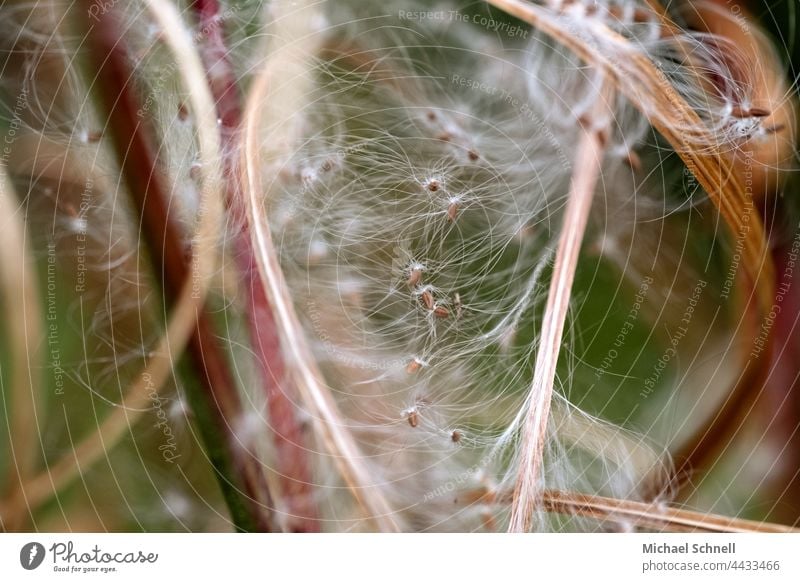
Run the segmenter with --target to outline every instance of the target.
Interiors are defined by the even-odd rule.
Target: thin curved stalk
[[[511,510],[509,532],[525,532],[530,530],[542,483],[540,478],[557,364],[579,255],[596,186],[598,182],[604,153],[603,127],[586,127],[580,133],[573,168],[573,177],[556,253],[552,278],[541,326],[540,339],[531,388],[525,404],[525,415],[521,435],[520,459]],[[601,89],[598,93],[598,109],[607,110],[608,95]],[[598,117],[605,120],[605,111],[600,111]]]
[[[278,101],[269,90],[277,91],[294,63],[305,58],[302,46],[312,41],[305,37],[309,14],[297,15],[309,6],[298,2],[284,22],[277,22],[280,30],[270,54],[270,58],[252,83],[244,114],[243,183],[247,197],[249,226],[258,263],[259,272],[278,322],[282,342],[302,396],[322,438],[343,479],[369,519],[373,521],[381,531],[395,531],[399,529],[390,506],[380,487],[371,476],[359,448],[346,428],[345,423],[314,359],[297,316],[281,269],[263,208],[264,196],[269,197],[269,189],[264,188],[261,177],[263,150],[266,142],[276,148],[286,147],[290,137],[282,135],[269,135],[265,143],[262,137],[263,120],[272,109],[279,109]],[[290,20],[298,22],[303,17],[302,24],[293,24]]]
[[[170,210],[170,189],[160,170],[149,126],[138,114],[141,108],[131,86],[132,72],[120,38],[124,31],[112,10],[100,17],[96,26],[89,25],[89,39],[97,66],[97,80],[108,115],[113,141],[130,195],[140,214],[142,235],[165,296],[171,302],[186,284],[196,278],[195,267],[185,257],[185,239]],[[236,528],[245,531],[272,531],[272,499],[260,461],[252,454],[252,438],[242,439],[235,429],[242,419],[242,406],[236,382],[227,357],[218,339],[211,314],[205,306],[197,312],[196,326],[187,346],[198,388],[190,381],[187,385],[187,393],[198,416],[198,425]],[[199,57],[191,48],[189,35],[173,5],[165,0],[144,0],[159,26],[174,45],[188,48],[187,55],[179,55],[178,65],[187,66],[180,58],[191,58],[192,72],[204,78]],[[202,113],[207,121],[216,117],[209,90],[205,87]],[[219,148],[219,139],[211,142]],[[199,211],[201,215],[207,210],[201,206]]]
[[[240,285],[245,293],[248,329],[264,395],[267,400],[267,408],[273,439],[275,471],[278,476],[279,500],[285,504],[279,517],[284,523],[283,530],[297,532],[319,532],[319,523],[311,489],[311,470],[306,452],[305,437],[294,403],[295,391],[286,372],[278,331],[262,280],[259,276],[248,226],[237,153],[241,135],[241,108],[240,97],[220,21],[220,4],[215,0],[193,0],[192,5],[204,34],[199,48],[207,71],[214,71],[213,77],[209,76],[209,84],[216,106],[225,155],[226,203],[234,230],[235,257],[241,281]]]
[[[202,188],[200,205],[205,211],[200,217],[194,239],[197,243],[192,250],[191,263],[195,267],[196,279],[184,281],[178,293],[164,334],[150,354],[149,361],[138,374],[117,408],[105,418],[96,431],[82,438],[69,454],[23,484],[28,508],[32,509],[46,501],[73,481],[93,464],[105,456],[128,433],[130,428],[149,407],[151,391],[160,389],[171,375],[173,358],[184,350],[195,328],[198,312],[204,303],[210,282],[215,272],[218,255],[216,248],[223,209],[217,195],[222,189],[220,150],[217,128],[211,120],[215,119],[214,105],[206,87],[202,67],[194,54],[190,43],[181,36],[165,35],[177,57],[186,65],[179,69],[187,86],[191,88],[190,102],[197,115],[197,130],[202,160]],[[20,509],[6,502],[0,509],[4,517]],[[172,14],[170,7],[162,16],[169,19]]]
[[[37,451],[41,446],[41,438],[38,431],[41,394],[41,367],[36,361],[40,346],[44,345],[43,317],[33,261],[14,189],[4,167],[0,166],[0,259],[0,293],[3,297],[11,373],[6,375],[7,386],[1,386],[9,432],[10,458],[12,467],[6,494],[10,504],[22,508],[26,507],[26,492],[24,484],[35,472],[38,458]],[[3,519],[0,524],[5,531],[18,529],[23,515],[16,514],[17,519]],[[10,407],[6,395],[10,395]]]

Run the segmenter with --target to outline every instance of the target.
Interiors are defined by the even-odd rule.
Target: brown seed
[[[434,301],[433,294],[429,291],[424,291],[420,297],[421,301],[425,307],[429,310],[433,310],[435,306]]]
[[[408,286],[413,288],[417,286],[421,282],[422,278],[422,273],[421,269],[417,268],[413,268],[410,272],[407,282]]]
[[[437,116],[435,112],[433,111],[428,111],[427,116],[428,120],[433,121],[437,120]]]
[[[87,137],[87,142],[90,143],[97,143],[102,139],[103,135],[104,134],[100,131],[95,131],[97,130],[88,132]]]
[[[450,142],[452,138],[451,134],[446,132],[439,134],[436,138],[441,141]]]
[[[418,412],[414,409],[407,412],[407,418],[409,425],[413,428],[418,427],[419,423],[419,417]]]
[[[607,129],[602,129],[597,132],[597,138],[600,146],[605,147],[609,140],[609,133]]]
[[[625,161],[630,168],[638,173],[641,170],[642,164],[640,157],[635,152],[631,150],[625,159]]]
[[[731,114],[733,117],[740,118],[748,117],[749,115],[748,111],[739,106],[734,106],[732,110],[731,109]]]
[[[185,103],[181,102],[179,105],[178,110],[178,116],[179,120],[184,121],[188,119],[189,115],[189,111]]]
[[[631,18],[634,23],[641,24],[645,24],[651,22],[651,14],[647,10],[635,9],[632,15],[629,16],[625,14],[622,8],[617,6],[609,6],[606,10],[609,15],[617,19],[627,18]],[[587,15],[589,14],[587,6]]]
[[[451,441],[456,444],[460,443],[462,436],[461,432],[458,430],[453,430],[451,434]]]
[[[470,149],[467,153],[468,157],[472,162],[477,161],[480,157],[478,153],[474,150]]]
[[[330,171],[333,167],[333,163],[330,159],[326,159],[323,163],[321,167],[322,170],[326,172]]]
[[[451,202],[448,207],[447,214],[448,220],[454,223],[457,216],[458,210],[458,202]]]
[[[422,364],[417,358],[413,358],[407,366],[406,371],[409,375],[415,373],[421,369]]]
[[[438,192],[441,187],[441,183],[436,179],[431,179],[426,182],[425,186],[428,191],[432,192]]]
[[[438,306],[433,309],[434,314],[437,318],[442,319],[448,318],[450,314],[449,310],[445,307],[441,306]]]
[[[732,116],[740,119],[750,117],[766,117],[770,115],[770,112],[766,109],[754,107],[748,108],[744,108],[740,106],[734,106],[731,112]]]
[[[767,134],[772,134],[780,132],[784,130],[786,125],[782,124],[777,124],[772,126],[763,128],[763,131]]]

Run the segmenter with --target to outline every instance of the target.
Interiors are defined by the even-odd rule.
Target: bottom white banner
[[[401,534],[391,535],[341,534],[0,534],[0,579],[14,581],[35,580],[100,580],[117,581],[168,580],[170,576],[195,575],[204,581],[257,576],[261,580],[334,580],[382,582],[428,580],[489,582],[498,579],[546,580],[545,576],[568,580],[698,580],[737,580],[800,581],[800,537],[789,534],[545,534],[516,535],[484,534]]]

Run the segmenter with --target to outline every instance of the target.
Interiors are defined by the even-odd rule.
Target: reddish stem
[[[282,498],[286,501],[287,529],[291,531],[315,532],[320,530],[312,495],[311,472],[307,458],[303,428],[297,417],[297,408],[292,399],[293,393],[283,359],[277,327],[264,285],[258,274],[257,264],[251,240],[242,191],[237,150],[239,146],[242,112],[236,78],[230,63],[222,27],[224,18],[217,0],[195,0],[192,5],[197,15],[201,32],[199,43],[219,118],[225,155],[225,174],[228,187],[226,202],[233,225],[236,230],[234,244],[236,258],[246,296],[249,332],[262,383],[266,394],[270,425],[274,433],[276,469],[280,478]]]
[[[175,300],[191,274],[185,250],[184,237],[171,211],[169,190],[164,180],[152,142],[152,130],[138,114],[142,109],[132,87],[132,73],[128,64],[130,60],[120,41],[122,28],[112,11],[108,11],[89,27],[89,39],[92,57],[97,65],[96,82],[108,112],[108,126],[130,194],[140,215],[140,230],[152,259],[155,271],[168,301]],[[204,414],[213,425],[204,427],[204,437],[222,435],[221,443],[206,438],[206,446],[219,474],[220,482],[239,529],[270,531],[270,510],[272,503],[261,469],[247,447],[231,430],[241,416],[241,404],[234,380],[207,308],[198,312],[196,328],[187,347],[202,393]],[[238,491],[236,481],[240,481],[245,493]]]
[[[777,286],[782,295],[781,310],[774,323],[775,347],[772,364],[772,372],[765,386],[765,402],[762,410],[765,441],[777,452],[771,466],[768,485],[775,498],[775,505],[770,517],[787,523],[800,524],[800,425],[798,421],[800,410],[800,288],[794,281],[800,243],[800,233],[794,233],[795,237],[776,248],[773,252],[778,274]]]

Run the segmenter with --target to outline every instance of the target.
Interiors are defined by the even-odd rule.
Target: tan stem
[[[202,161],[202,189],[199,207],[204,210],[198,222],[191,262],[196,268],[194,280],[188,280],[183,287],[173,309],[164,335],[150,354],[148,363],[138,374],[119,405],[100,425],[96,431],[84,437],[72,448],[71,452],[41,473],[23,484],[27,505],[31,510],[57,493],[105,455],[127,434],[131,427],[149,407],[151,395],[162,387],[171,374],[174,359],[183,351],[194,329],[198,310],[204,303],[210,282],[216,272],[217,246],[222,220],[222,202],[219,196],[223,192],[221,152],[218,132],[215,124],[216,114],[212,98],[205,82],[205,72],[187,34],[182,33],[183,25],[174,6],[163,0],[148,0],[148,6],[163,28],[166,40],[180,65],[179,71],[184,82],[189,89],[190,102],[196,114],[198,139]],[[0,507],[0,515],[3,519],[23,509],[5,501]]]
[[[533,379],[526,405],[527,409],[521,436],[520,462],[511,510],[509,532],[524,532],[530,530],[541,485],[541,473],[555,376],[576,268],[595,189],[599,178],[604,146],[602,128],[592,127],[581,132],[575,157],[573,177],[556,253],[552,278],[542,323]],[[600,108],[607,109],[605,102],[607,95],[600,91],[598,102]],[[602,110],[598,116],[605,120]]]
[[[631,501],[567,491],[553,490],[543,490],[540,495],[541,508],[548,512],[585,517],[626,526],[660,531],[679,532],[748,533],[800,533],[799,529],[779,524],[734,518],[671,507],[666,504]],[[510,502],[513,496],[511,492],[494,492],[484,489],[463,492],[456,500],[462,505],[485,504],[497,504],[504,505]]]
[[[41,441],[39,433],[39,418],[41,394],[41,367],[37,357],[40,347],[44,344],[43,317],[33,261],[28,242],[22,211],[18,203],[14,189],[4,167],[0,166],[0,257],[0,288],[5,309],[5,323],[8,342],[11,374],[4,377],[10,386],[2,386],[3,394],[10,394],[10,406],[6,405],[9,435],[11,471],[6,494],[11,503],[23,510],[26,506],[26,491],[23,484],[34,473]],[[24,516],[21,510],[15,519],[2,519],[2,529],[17,530]]]
[[[309,41],[307,28],[310,17],[306,3],[300,3],[283,20],[270,58],[252,83],[244,115],[243,186],[247,196],[248,218],[260,274],[276,317],[281,335],[281,344],[287,351],[287,359],[297,380],[300,393],[314,420],[315,426],[346,484],[369,519],[382,531],[395,531],[399,529],[389,503],[365,463],[363,454],[351,435],[312,355],[294,307],[289,290],[281,269],[264,211],[264,198],[270,197],[270,188],[263,185],[261,175],[263,160],[271,155],[279,156],[291,145],[295,130],[291,120],[300,117],[290,109],[298,107],[298,88],[287,82],[287,78],[302,79],[307,66]],[[261,133],[265,126],[270,129],[266,139]]]

